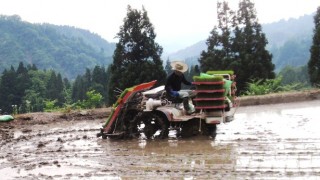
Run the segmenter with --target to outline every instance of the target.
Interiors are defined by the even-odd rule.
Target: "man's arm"
[[[183,74],[182,81],[185,85],[192,85],[192,83],[187,80],[186,79],[184,75]]]

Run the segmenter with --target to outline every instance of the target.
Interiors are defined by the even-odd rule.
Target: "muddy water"
[[[186,139],[176,139],[174,131],[170,132],[170,138],[165,140],[146,140],[140,139],[121,141],[97,139],[96,134],[104,121],[100,120],[56,122],[29,126],[11,126],[4,124],[0,124],[1,137],[0,168],[1,179],[152,179],[283,179],[320,179],[320,137],[319,124],[320,100],[314,101],[285,104],[252,106],[238,108],[234,122],[218,126],[218,134],[215,140],[203,136],[199,136]]]

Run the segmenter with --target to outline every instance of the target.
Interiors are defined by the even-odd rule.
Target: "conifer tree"
[[[166,62],[165,70],[168,77],[173,71],[171,65],[171,63],[169,59],[169,57]]]
[[[133,9],[128,5],[127,11],[127,15],[124,20],[124,24],[120,27],[120,31],[116,34],[120,41],[116,44],[116,48],[113,57],[113,64],[111,64],[111,78],[109,84],[109,102],[115,102],[117,94],[113,91],[117,88],[123,90],[126,88],[148,81],[157,80],[159,84],[163,84],[166,77],[166,73],[163,67],[163,62],[161,59],[162,47],[155,42],[156,35],[154,31],[154,28],[149,19],[146,11],[143,6],[141,11]]]
[[[15,93],[15,89],[16,75],[15,69],[11,66],[11,69],[9,70],[5,69],[3,73],[2,74],[0,85],[0,108],[2,111],[2,113],[12,113],[12,105],[19,105],[17,104],[18,102],[17,97]]]
[[[313,39],[313,43],[310,49],[311,56],[309,61],[308,64],[308,72],[310,79],[310,83],[313,85],[311,86],[320,87],[320,6],[319,8],[318,6],[317,11],[314,17],[314,23],[315,25]]]
[[[56,84],[55,84],[57,81],[57,77],[55,72],[53,71],[52,71],[49,79],[47,83],[46,88],[47,89],[46,98],[50,100],[55,100],[56,98]]]
[[[202,71],[205,72],[209,70],[222,70],[229,69],[229,65],[232,60],[233,54],[231,49],[232,47],[232,39],[231,35],[235,16],[235,12],[230,9],[228,3],[225,1],[217,3],[217,10],[218,26],[215,26],[211,32],[209,37],[206,43],[208,47],[207,50],[202,52],[199,61]]]
[[[235,71],[237,75],[237,85],[240,92],[245,89],[247,84],[250,80],[257,79],[271,79],[275,78],[274,68],[274,64],[272,62],[272,55],[266,50],[267,40],[264,33],[262,31],[261,25],[259,24],[254,5],[250,0],[241,0],[239,3],[239,9],[237,13],[236,26],[234,32],[235,36],[233,44],[233,50],[236,55],[234,61],[237,62],[231,65],[231,66]]]
[[[106,98],[108,91],[107,93],[108,76],[106,72],[105,68],[99,66],[95,66],[92,73],[92,86],[91,90],[95,90],[96,92],[101,94],[104,98]]]
[[[195,76],[199,76],[200,74],[199,66],[197,65],[191,65],[188,70],[185,74],[186,79],[191,82],[193,81],[193,77]],[[191,86],[182,84],[182,87],[187,89],[194,88],[194,86]]]
[[[75,80],[72,87],[72,93],[71,98],[73,102],[75,102],[80,101],[85,99],[85,94],[86,92],[84,86],[84,82],[82,76],[78,75]]]
[[[23,98],[26,94],[26,92],[31,86],[31,80],[27,69],[21,61],[16,71],[16,81],[14,89],[10,90],[15,93],[15,95],[17,98],[17,102],[16,102],[19,106],[20,111],[25,112],[25,105],[24,107],[25,102],[23,102]]]
[[[218,2],[217,6],[218,26],[214,27],[207,41],[208,49],[202,52],[199,60],[202,71],[206,72],[208,70],[234,70],[237,77],[237,83],[238,93],[245,90],[247,83],[254,79],[271,79],[275,77],[274,70],[274,66],[272,62],[272,56],[266,49],[267,41],[265,35],[262,31],[261,25],[258,22],[254,5],[250,0],[241,0],[239,3],[239,8],[237,12],[232,11],[229,7],[227,2]]]
[[[64,85],[61,74],[59,72],[57,76],[56,86],[57,94],[57,98],[55,99],[59,100],[57,102],[59,107],[62,107],[65,102],[64,91],[65,88]]]
[[[46,94],[47,99],[52,100],[57,100],[57,106],[61,107],[65,101],[64,97],[63,96],[64,87],[61,75],[59,72],[57,76],[54,70],[53,72],[52,70],[51,75],[47,83],[46,90],[47,88],[47,96]]]

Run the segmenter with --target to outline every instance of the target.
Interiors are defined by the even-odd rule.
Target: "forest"
[[[57,26],[46,24],[33,24],[22,21],[20,17],[16,15],[12,16],[0,16],[0,72],[4,72],[4,69],[9,69],[11,65],[16,68],[20,62],[31,65],[34,64],[40,69],[53,69],[57,72],[61,73],[61,75],[69,79],[75,79],[76,76],[80,74],[84,74],[87,68],[92,68],[97,65],[102,66],[106,66],[112,63],[112,57],[115,44],[109,43],[98,36],[87,31],[66,26]]]
[[[98,37],[94,43],[89,43],[84,39],[89,39],[87,32],[77,31],[79,35],[71,36],[67,34],[75,32],[73,28],[67,27],[54,28],[50,25],[33,25],[23,21],[17,16],[1,16],[0,21],[0,65],[2,72],[0,79],[0,105],[1,113],[20,113],[59,110],[68,111],[72,109],[90,108],[110,106],[114,103],[121,90],[148,81],[157,80],[158,85],[164,84],[166,76],[171,73],[170,58],[165,63],[161,58],[163,48],[155,41],[156,33],[145,9],[137,10],[128,6],[127,15],[117,35],[119,42],[115,44],[103,44]],[[314,17],[315,27],[312,45],[310,49],[311,57],[307,65],[299,67],[285,67],[279,73],[275,73],[275,67],[272,61],[272,54],[266,49],[267,40],[258,21],[253,3],[249,0],[243,0],[239,2],[239,9],[235,11],[230,9],[227,2],[218,2],[217,16],[219,24],[212,29],[206,43],[207,49],[201,52],[198,65],[193,65],[185,75],[191,82],[193,76],[209,70],[233,70],[237,76],[238,95],[254,95],[285,90],[294,90],[309,87],[319,87],[320,73],[319,53],[320,35],[319,19],[320,9]],[[110,52],[113,45],[114,51]]]

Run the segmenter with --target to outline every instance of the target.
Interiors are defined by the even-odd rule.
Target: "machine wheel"
[[[138,116],[131,122],[130,129],[130,133],[132,136],[136,136],[138,134],[143,133],[147,139],[153,138],[155,134],[159,131],[160,131],[156,138],[162,138],[160,139],[167,138],[169,133],[167,121],[158,115],[150,112],[151,113],[143,113]]]
[[[102,139],[107,139],[107,136],[104,134],[100,135],[102,136]]]
[[[142,131],[145,135],[147,139],[153,138],[151,137],[156,133],[157,129],[157,128],[154,122],[147,120],[145,120],[143,121],[144,125],[144,129],[143,127]]]
[[[198,121],[194,119],[190,120],[185,122],[183,122],[180,133],[181,137],[184,138],[190,137],[197,134],[198,130]]]
[[[160,131],[159,135],[156,137],[162,139],[168,138],[169,130],[169,124],[167,120],[167,119],[164,118],[158,115],[154,114],[156,120],[155,123],[156,121],[157,130]]]
[[[217,125],[215,124],[213,125],[211,125],[207,126],[207,131],[209,136],[211,136],[214,140],[217,134],[216,132],[217,128]]]

